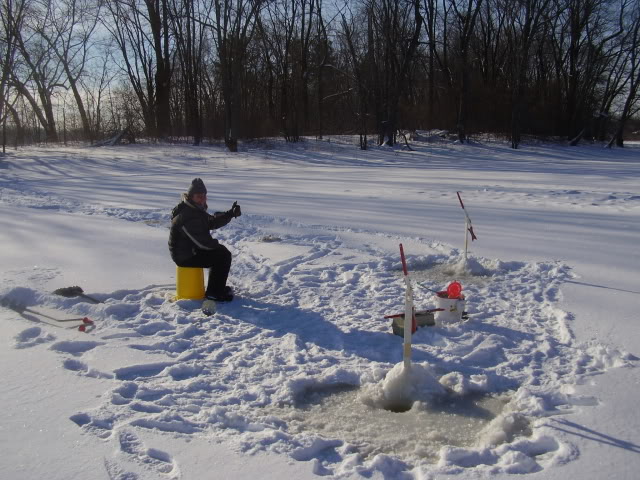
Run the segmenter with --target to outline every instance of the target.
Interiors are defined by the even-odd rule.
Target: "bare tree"
[[[122,60],[122,68],[126,73],[139,101],[147,130],[152,135],[163,138],[169,134],[171,123],[170,98],[172,69],[171,68],[171,57],[173,53],[170,43],[168,0],[112,0],[105,3],[111,15],[101,23],[107,29],[118,46]]]
[[[458,100],[457,119],[456,126],[460,142],[467,141],[466,125],[468,117],[468,107],[469,103],[471,70],[470,59],[471,44],[477,19],[482,7],[483,0],[449,0],[453,12],[454,30],[456,34],[455,40],[457,49],[456,53],[457,59],[459,80],[458,89]]]
[[[188,135],[193,136],[194,144],[199,145],[202,140],[203,132],[201,114],[201,97],[200,92],[203,73],[203,58],[206,47],[206,34],[204,24],[211,14],[212,5],[195,2],[191,0],[170,0],[172,33],[175,40],[177,59],[183,85],[181,92],[184,96],[184,114],[186,121],[186,130]]]
[[[280,0],[266,4],[262,14],[258,19],[259,36],[263,47],[263,55],[269,66],[269,71],[274,74],[279,85],[278,91],[280,110],[279,115],[282,134],[287,141],[298,141],[302,133],[309,129],[309,93],[310,59],[312,55],[311,41],[316,38],[313,34],[318,31],[315,27],[323,28],[322,19],[317,18],[317,13],[321,6],[319,0]],[[324,33],[320,30],[321,39]]]
[[[373,95],[374,110],[376,114],[379,144],[385,143],[391,146],[395,145],[395,136],[398,126],[399,101],[409,84],[409,74],[418,49],[423,21],[419,0],[370,0],[364,5],[367,18],[367,51],[368,89]]]
[[[427,72],[428,79],[427,106],[427,118],[430,125],[435,119],[436,79],[436,63],[441,64],[438,51],[438,17],[437,0],[423,0],[423,7],[424,13],[423,20],[425,28],[427,47],[427,59],[428,63]]]
[[[168,0],[145,0],[147,11],[153,42],[153,51],[155,55],[156,66],[155,75],[155,82],[156,94],[155,98],[157,135],[162,138],[169,134],[171,125],[170,97],[171,91],[171,78],[172,74],[171,63],[171,56],[169,36],[169,17]]]
[[[631,118],[640,112],[640,5],[636,2],[632,9],[628,13],[625,17],[627,24],[627,34],[623,43],[627,46],[626,53],[627,64],[626,91],[626,96],[619,117],[618,125],[615,134],[607,146],[611,147],[613,143],[620,147],[624,147],[624,130],[627,123]]]
[[[25,14],[24,22],[21,29],[16,32],[16,42],[20,57],[11,73],[11,84],[18,94],[27,100],[44,131],[48,141],[57,142],[58,138],[56,127],[53,98],[55,88],[64,87],[63,79],[64,72],[59,61],[53,53],[44,39],[40,34],[44,26],[49,20],[50,10],[46,8],[41,8],[36,4],[30,4]],[[31,85],[35,91],[35,95],[32,94]]]
[[[327,23],[323,15],[323,5],[322,0],[316,0],[317,4],[317,9],[316,36],[318,44],[318,50],[319,60],[317,63],[317,92],[316,96],[317,102],[317,131],[318,138],[322,138],[324,131],[324,87],[325,71],[329,65],[331,52],[330,44],[329,40]]]
[[[86,97],[87,114],[94,133],[94,137],[101,134],[105,125],[104,120],[105,116],[103,112],[108,109],[106,103],[108,99],[107,93],[110,87],[119,73],[117,69],[113,69],[114,62],[112,58],[111,46],[107,44],[101,46],[88,69],[88,73],[82,76],[82,82]],[[111,130],[115,130],[112,126]]]
[[[551,43],[560,98],[564,110],[563,119],[568,137],[574,146],[590,130],[593,116],[598,107],[602,77],[608,69],[613,57],[610,52],[615,46],[615,39],[623,34],[622,21],[624,13],[624,0],[619,4],[610,0],[556,0],[554,27]]]
[[[295,107],[295,81],[292,64],[292,51],[295,40],[298,34],[296,22],[299,15],[300,3],[296,0],[284,0],[266,4],[263,18],[257,17],[257,25],[259,29],[264,51],[264,56],[270,67],[270,71],[274,72],[279,86],[279,114],[281,131],[286,141],[295,141],[299,140],[297,113]]]
[[[521,116],[523,105],[524,89],[527,82],[527,74],[530,61],[530,52],[531,46],[538,32],[545,15],[549,13],[549,6],[552,0],[514,0],[511,4],[509,23],[513,42],[513,51],[515,62],[513,74],[511,125],[511,147],[517,149],[521,140]]]
[[[349,70],[353,72],[353,81],[354,87],[348,89],[348,91],[355,90],[355,113],[357,121],[357,129],[359,136],[359,144],[361,150],[366,150],[368,145],[367,130],[367,119],[369,115],[369,103],[372,95],[368,85],[370,82],[368,67],[371,63],[371,58],[366,49],[369,44],[361,31],[358,35],[358,19],[352,16],[348,19],[346,15],[342,14],[341,32],[347,47],[351,64]],[[371,30],[371,22],[369,21],[367,25],[367,35]],[[370,20],[370,15],[366,17]]]
[[[614,105],[623,94],[628,80],[629,46],[628,41],[632,33],[625,29],[625,34],[612,44],[607,54],[611,59],[606,65],[606,69],[601,76],[602,80],[601,84],[598,89],[599,90],[598,97],[599,106],[594,115],[595,119],[593,133],[596,140],[601,141],[605,140],[608,125],[612,117],[612,112]],[[625,3],[633,0],[624,0]],[[627,5],[623,5],[625,11]]]
[[[85,139],[92,139],[92,129],[80,89],[80,79],[84,75],[89,53],[92,48],[91,38],[97,24],[100,13],[100,4],[96,4],[91,0],[59,0],[55,2],[48,0],[39,0],[41,7],[50,10],[46,17],[47,21],[42,24],[38,34],[42,36],[51,50],[57,57],[64,71],[78,109]]]
[[[247,54],[248,46],[254,32],[257,17],[263,5],[263,0],[213,0],[215,14],[212,23],[207,24],[213,29],[218,63],[218,71],[221,81],[225,112],[224,140],[229,151],[236,152],[237,148],[241,97],[242,93],[240,81],[244,61]]]
[[[299,42],[297,42],[298,51],[296,58],[298,65],[297,73],[299,78],[299,82],[298,95],[296,99],[300,109],[302,110],[302,121],[304,132],[309,128],[309,84],[310,64],[311,46],[314,30],[314,26],[317,21],[316,16],[320,7],[317,4],[317,0],[300,0],[301,4],[300,27],[299,25],[300,37]]]
[[[109,17],[104,18],[102,23],[117,46],[120,56],[116,61],[120,63],[120,69],[125,72],[131,87],[134,91],[140,107],[140,114],[143,119],[146,131],[153,136],[156,131],[155,87],[154,74],[154,56],[150,48],[149,36],[142,17],[142,13],[134,1],[117,0],[105,3],[109,11]]]
[[[3,131],[3,153],[5,153],[6,141],[6,122],[9,114],[13,109],[9,97],[9,88],[11,80],[11,74],[14,68],[17,49],[17,37],[22,28],[26,4],[25,0],[6,0],[0,7],[1,18],[0,27],[0,70],[0,121]]]

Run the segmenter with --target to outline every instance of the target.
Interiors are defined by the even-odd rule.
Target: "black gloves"
[[[235,202],[234,202],[231,209],[226,212],[227,214],[233,218],[235,218],[241,216],[241,209],[239,205],[238,206],[237,201]]]

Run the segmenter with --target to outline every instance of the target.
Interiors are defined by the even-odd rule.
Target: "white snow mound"
[[[416,401],[427,402],[435,396],[445,394],[445,389],[427,367],[419,364],[413,364],[407,369],[402,362],[395,365],[381,382],[364,386],[360,395],[361,401],[367,405],[378,408],[395,411],[409,410]]]

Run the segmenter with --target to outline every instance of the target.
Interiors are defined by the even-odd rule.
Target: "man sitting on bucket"
[[[241,216],[240,206],[235,202],[230,210],[223,212],[217,212],[212,215],[206,212],[208,207],[206,201],[207,190],[201,178],[194,178],[187,192],[182,194],[182,201],[172,211],[172,220],[169,239],[169,248],[172,260],[180,267],[195,267],[210,268],[205,296],[208,299],[220,302],[232,301],[234,292],[226,284],[231,264],[231,252],[210,235],[210,231],[227,225],[232,219]]]

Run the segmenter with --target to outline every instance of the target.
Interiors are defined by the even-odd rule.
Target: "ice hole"
[[[412,408],[413,402],[407,401],[400,401],[391,403],[385,405],[384,409],[394,413],[402,413],[408,411]]]
[[[462,396],[449,393],[423,401],[389,403],[383,407],[369,405],[363,401],[361,389],[351,386],[340,385],[318,390],[308,390],[298,395],[293,406],[266,407],[263,414],[283,419],[291,433],[313,433],[328,439],[339,439],[349,444],[365,458],[381,453],[392,455],[407,461],[427,460],[437,462],[440,448],[446,446],[467,448],[496,442],[492,426],[501,422],[490,422],[500,415],[510,398],[508,394],[475,394]],[[502,441],[510,440],[505,436]]]

